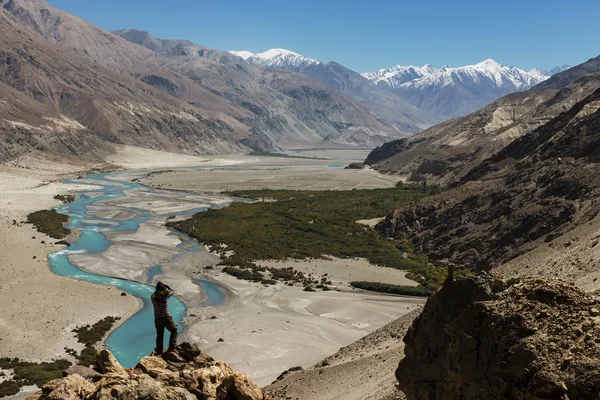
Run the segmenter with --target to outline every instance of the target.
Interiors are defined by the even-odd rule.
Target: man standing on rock
[[[151,298],[154,309],[155,325],[157,334],[156,337],[156,343],[155,354],[160,356],[163,352],[164,334],[165,327],[170,332],[169,347],[167,352],[176,352],[175,345],[176,347],[178,333],[177,326],[169,313],[167,301],[174,293],[172,289],[162,282],[158,282],[156,286],[156,291],[152,294]]]

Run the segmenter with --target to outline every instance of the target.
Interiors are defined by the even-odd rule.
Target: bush
[[[222,271],[241,280],[246,280],[254,282],[262,282],[264,279],[263,275],[257,271],[245,269],[241,269],[233,267],[225,267]]]
[[[34,225],[38,231],[56,239],[63,239],[71,233],[71,231],[63,225],[68,222],[69,218],[68,216],[61,214],[52,209],[53,210],[43,210],[31,213],[27,217],[27,223]]]
[[[76,334],[79,343],[83,343],[85,346],[80,355],[76,357],[79,365],[87,366],[91,365],[95,362],[97,354],[96,346],[112,328],[113,326],[120,318],[108,316],[91,326],[88,325],[76,328],[72,331]],[[72,354],[68,348],[67,350],[67,354]]]
[[[304,287],[303,291],[308,292],[315,292],[317,291],[310,286],[305,286],[305,289]]]
[[[0,398],[4,398],[5,397],[14,395],[20,392],[21,386],[17,383],[12,380],[8,380],[1,383],[0,384]]]
[[[74,195],[61,195],[59,194],[54,196],[54,199],[58,200],[64,203],[71,203],[76,200],[76,196]]]
[[[394,294],[400,295],[419,296],[427,296],[432,295],[433,291],[421,285],[417,286],[410,286],[394,285],[376,282],[356,281],[350,283],[352,287],[375,292]]]

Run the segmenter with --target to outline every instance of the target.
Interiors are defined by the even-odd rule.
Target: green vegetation
[[[76,200],[76,196],[74,195],[61,195],[59,194],[54,196],[54,199],[61,201],[64,203],[71,203]]]
[[[417,286],[410,286],[396,285],[374,282],[359,281],[351,282],[351,286],[361,289],[383,293],[395,294],[399,295],[420,296],[427,296],[432,295],[433,291],[421,285]]]
[[[285,158],[307,159],[318,160],[325,160],[322,158],[304,156],[300,156],[290,155],[282,153],[276,153],[262,150],[258,149],[256,149],[249,153],[249,155],[254,156],[280,157]]]
[[[8,380],[0,383],[0,398],[13,395],[19,392],[21,387],[28,385],[35,385],[40,386],[49,381],[55,379],[62,377],[62,371],[71,366],[69,361],[60,359],[52,362],[34,363],[21,361],[17,358],[0,358],[0,368],[5,370],[10,369],[14,370],[14,375]]]
[[[76,334],[79,343],[83,343],[85,347],[77,357],[79,365],[88,366],[94,363],[97,355],[96,344],[100,342],[104,337],[112,328],[116,321],[121,319],[118,317],[111,317],[110,316],[99,321],[92,326],[88,325],[76,328],[72,331]],[[67,349],[68,352],[71,349]]]
[[[417,281],[429,291],[437,289],[447,277],[446,268],[431,266],[427,259],[414,254],[410,245],[381,237],[376,231],[357,224],[356,220],[380,217],[388,214],[398,206],[419,200],[437,189],[417,184],[399,184],[394,188],[366,190],[336,191],[302,191],[280,190],[239,191],[227,193],[234,196],[248,197],[259,201],[252,203],[234,203],[224,209],[213,209],[199,213],[187,220],[167,223],[169,227],[183,231],[221,254],[227,273],[242,279],[260,281],[264,278],[263,271],[252,262],[259,260],[272,259],[279,260],[290,258],[296,259],[319,258],[329,255],[341,258],[363,257],[376,265],[410,271],[408,277]],[[298,279],[288,276],[294,272],[283,270],[274,272],[270,270],[273,279],[309,283],[304,276]],[[226,250],[234,253],[225,258]],[[225,249],[220,244],[227,244]]]
[[[61,214],[52,209],[53,210],[43,210],[30,213],[27,217],[27,223],[34,225],[38,231],[56,239],[63,239],[71,233],[70,229],[64,227],[64,224],[68,222],[69,218],[68,216]]]

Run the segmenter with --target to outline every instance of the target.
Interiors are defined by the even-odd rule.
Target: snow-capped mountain
[[[447,119],[462,115],[466,115],[481,108],[499,98],[513,92],[526,90],[535,85],[549,78],[553,74],[569,67],[564,66],[548,71],[540,69],[534,69],[528,72],[521,69],[509,66],[503,66],[490,58],[477,64],[454,68],[446,66],[438,69],[430,65],[426,65],[422,67],[412,66],[396,66],[374,72],[361,74],[366,78],[378,85],[391,90],[424,112],[442,119]]]
[[[323,63],[319,60],[307,57],[289,50],[277,48],[256,54],[246,51],[230,51],[230,53],[241,57],[250,63],[265,68],[286,70],[308,76],[347,95],[369,109],[389,123],[395,126],[405,135],[412,135],[440,121],[423,113],[414,106],[405,101],[397,95],[386,89],[376,85],[356,72],[334,62]]]
[[[236,51],[232,50],[228,52],[239,57],[240,57],[246,60],[254,55],[252,52],[246,51]]]
[[[323,64],[318,60],[306,57],[294,52],[285,49],[275,48],[256,54],[246,51],[229,51],[233,54],[241,57],[253,64],[266,68],[273,68],[290,70],[290,71],[302,73],[303,70],[312,66]]]

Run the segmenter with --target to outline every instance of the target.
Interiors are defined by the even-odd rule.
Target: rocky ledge
[[[135,368],[123,368],[108,350],[103,350],[99,353],[94,369],[82,367],[75,367],[66,371],[67,377],[50,381],[43,386],[41,391],[27,398],[27,400],[49,399],[54,400],[95,399],[100,400],[111,399],[132,400],[136,399],[163,400],[268,400],[261,389],[242,373],[234,372],[230,366],[223,362],[216,362],[209,356],[201,353],[197,346],[184,343],[178,346],[179,355],[170,353],[161,357],[153,356],[143,357]]]
[[[405,337],[405,358],[400,362],[396,374],[400,387],[410,400],[431,399],[598,399],[600,394],[600,297],[559,280],[532,278],[507,282],[492,274],[482,274],[473,278],[446,282],[442,288],[428,300],[423,312],[414,322]]]

